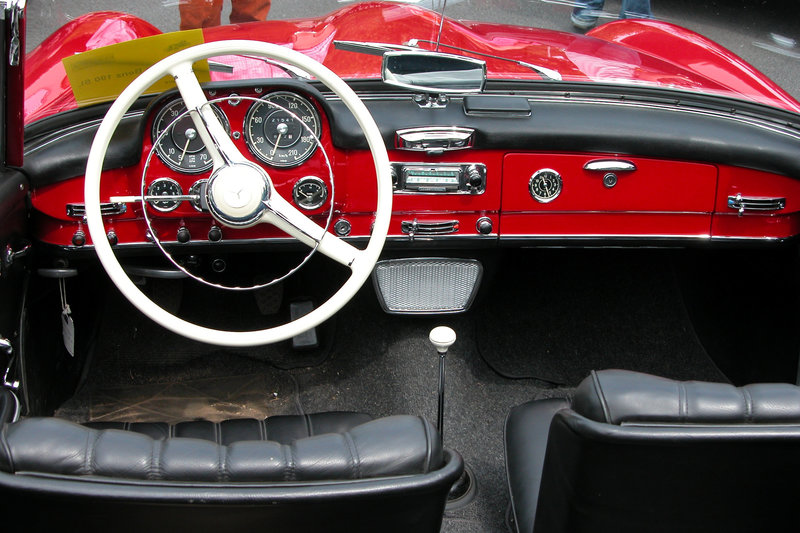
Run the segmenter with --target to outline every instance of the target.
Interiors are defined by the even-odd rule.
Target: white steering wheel
[[[105,270],[123,295],[136,307],[155,322],[176,333],[198,341],[224,346],[251,346],[272,343],[290,338],[320,324],[342,308],[356,293],[370,275],[383,247],[388,230],[392,204],[392,188],[388,155],[379,130],[369,112],[351,88],[334,73],[316,61],[290,49],[264,42],[241,40],[230,40],[203,44],[177,52],[147,69],[123,91],[108,111],[98,129],[89,154],[85,177],[85,202],[88,227],[97,254]],[[200,326],[173,315],[150,300],[127,276],[112,250],[107,238],[100,210],[100,184],[103,161],[112,135],[126,112],[149,86],[166,75],[172,76],[213,161],[213,170],[207,186],[208,201],[214,218],[221,224],[231,227],[246,227],[261,223],[270,223],[334,260],[350,268],[350,277],[335,294],[309,314],[277,327],[253,331],[226,331]],[[237,54],[255,55],[287,63],[311,74],[333,91],[353,114],[366,137],[374,162],[377,179],[377,202],[374,226],[366,249],[360,250],[318,226],[277,193],[266,171],[243,156],[226,132],[206,98],[192,68],[193,62],[210,57]]]

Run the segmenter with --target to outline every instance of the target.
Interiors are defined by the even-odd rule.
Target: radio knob
[[[390,172],[393,189],[397,188],[399,178],[397,170],[395,166],[392,166]]]
[[[469,165],[467,172],[468,183],[471,188],[475,189],[479,189],[483,184],[483,176],[478,167],[474,165]]]

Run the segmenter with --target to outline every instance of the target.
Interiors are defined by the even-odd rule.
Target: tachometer
[[[251,152],[263,162],[278,167],[290,167],[299,165],[313,154],[317,146],[315,135],[318,139],[321,133],[319,116],[313,105],[306,99],[292,92],[279,91],[268,94],[252,105],[247,114],[244,125],[244,135]]]
[[[168,166],[174,170],[185,173],[196,174],[210,169],[214,165],[205,146],[196,129],[194,122],[189,114],[181,115],[187,110],[182,100],[176,100],[167,105],[159,112],[154,121],[152,131],[152,141],[156,144],[155,148],[160,159]],[[228,133],[230,133],[229,123],[224,114],[216,105],[212,107]],[[161,136],[167,128],[171,129]]]

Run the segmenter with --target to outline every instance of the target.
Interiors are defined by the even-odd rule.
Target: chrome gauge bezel
[[[531,177],[528,184],[528,189],[531,196],[540,203],[549,203],[556,199],[560,194],[563,187],[563,181],[561,176],[557,171],[547,168],[536,171]],[[549,190],[542,192],[541,187],[545,182],[549,182]]]
[[[315,176],[306,176],[298,180],[293,187],[292,197],[295,204],[302,209],[310,211],[317,209],[323,206],[327,200],[328,196],[328,188],[323,180]],[[320,193],[312,203],[307,203],[308,196],[302,195],[302,188],[310,185],[317,187]]]
[[[190,116],[186,111],[186,107],[182,99],[173,100],[162,107],[156,115],[153,121],[151,131],[151,141],[154,145],[158,157],[161,162],[171,169],[184,174],[199,174],[210,170],[213,166],[213,162],[204,145],[199,149],[190,153],[193,157],[205,152],[208,156],[206,162],[192,167],[186,167],[184,163],[173,160],[182,149],[174,139],[172,132],[168,132],[162,136],[163,131],[170,127],[174,128],[174,122],[178,120],[191,120]],[[224,112],[216,104],[210,104],[228,134],[231,132],[230,124]],[[164,125],[163,120],[169,112],[178,107],[177,114],[173,113],[172,119]],[[170,149],[175,150],[174,154],[169,153]]]
[[[246,115],[243,126],[244,139],[251,153],[261,161],[273,167],[286,168],[296,167],[309,159],[316,152],[321,134],[321,123],[319,113],[310,100],[292,91],[275,91],[261,97],[251,105]],[[266,127],[268,119],[276,115],[288,115],[293,123],[298,117],[306,126],[300,125],[300,129],[294,128],[293,136],[300,132],[297,140],[288,145],[283,146],[279,136],[277,146],[267,134],[260,136],[256,130],[260,123],[262,128]]]
[[[206,204],[202,197],[205,193],[205,187],[209,181],[206,179],[200,179],[192,184],[189,190],[188,194],[191,196],[198,196],[197,200],[193,199],[189,201],[192,206],[199,212],[207,212],[208,210],[203,208],[203,205]]]
[[[170,196],[181,196],[183,192],[182,188],[178,182],[170,178],[163,177],[153,180],[147,188],[147,196],[159,196],[155,192],[155,188],[163,184],[167,184],[174,188]],[[147,202],[150,207],[162,213],[167,213],[176,210],[182,201],[179,200],[148,200]],[[162,203],[165,202],[170,202],[170,205],[164,206],[159,206],[158,203]]]

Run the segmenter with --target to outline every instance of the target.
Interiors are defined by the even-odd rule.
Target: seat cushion
[[[294,481],[358,479],[427,473],[440,467],[443,455],[440,440],[435,430],[424,418],[406,415],[370,420],[368,416],[355,413],[325,413],[317,415],[273,417],[265,421],[249,420],[233,420],[219,423],[192,422],[170,426],[163,424],[94,425],[89,427],[55,418],[29,418],[4,425],[0,434],[0,469],[13,473],[27,472],[79,476],[98,476],[127,479],[189,481]]]

